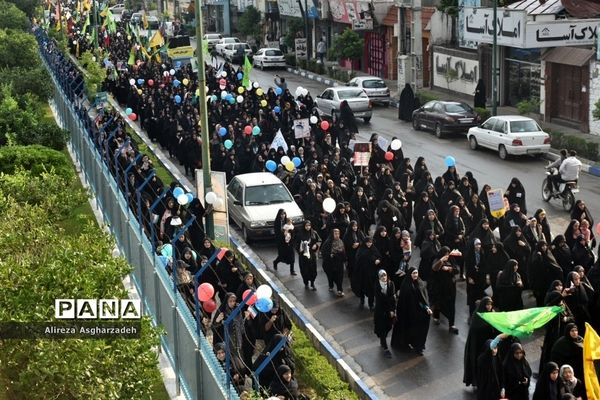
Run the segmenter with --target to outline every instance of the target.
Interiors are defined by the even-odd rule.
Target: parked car
[[[468,105],[462,102],[446,101],[431,101],[413,112],[412,121],[413,119],[413,128],[416,130],[425,129],[432,130],[438,138],[442,138],[445,133],[456,132],[465,132],[472,127],[476,126],[480,122],[478,114]]]
[[[130,21],[133,25],[137,25],[141,23],[142,19],[142,13],[138,12],[131,14],[131,17]]]
[[[347,86],[357,87],[363,89],[372,102],[389,106],[390,102],[390,91],[385,82],[382,78],[371,76],[362,76],[354,78],[348,82]]]
[[[366,93],[360,88],[344,86],[326,88],[322,94],[317,96],[315,102],[316,100],[317,107],[322,114],[329,115],[335,118],[338,116],[340,105],[343,100],[347,101],[356,118],[362,118],[366,124],[371,120],[372,114],[372,104]]]
[[[215,45],[215,49],[218,54],[223,55],[223,53],[224,49],[227,44],[241,43],[239,39],[234,37],[228,37],[224,38],[221,38]]]
[[[116,14],[122,14],[125,9],[125,5],[123,4],[116,4],[116,5],[109,7],[111,13]]]
[[[551,140],[549,135],[542,130],[535,120],[521,116],[497,116],[490,118],[480,125],[470,129],[467,136],[471,150],[475,150],[479,147],[483,147],[498,151],[500,159],[506,159],[508,155],[539,155],[549,153]]]
[[[236,43],[234,44],[227,44],[223,51],[223,58],[235,64],[240,64],[240,65],[244,63],[244,57],[240,55],[240,47],[244,52],[243,54],[251,59],[252,57],[252,51],[250,46],[246,43]]]
[[[286,63],[285,58],[283,53],[280,49],[276,48],[261,48],[255,53],[253,60],[253,65],[259,67],[263,70],[267,67],[285,67]]]
[[[218,33],[208,33],[203,36],[203,40],[207,42],[209,50],[213,50],[221,38],[222,40],[222,35]]]
[[[279,178],[268,172],[258,172],[237,175],[229,183],[227,189],[227,198],[229,214],[234,223],[241,228],[244,239],[248,242],[259,237],[271,237],[275,234],[273,225],[278,209],[284,209],[288,217],[292,219],[293,224],[299,228],[304,221],[304,215],[287,188]]]

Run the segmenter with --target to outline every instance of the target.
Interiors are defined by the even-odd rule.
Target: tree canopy
[[[14,4],[5,2],[6,1],[0,1],[0,27],[5,29],[24,30],[28,29],[29,25],[30,25],[29,20],[26,14]]]
[[[364,40],[354,31],[347,28],[339,35],[335,39],[332,47],[332,51],[335,57],[342,59],[348,59],[353,60],[361,57],[363,52]]]

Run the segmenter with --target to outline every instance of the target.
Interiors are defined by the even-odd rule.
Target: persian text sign
[[[543,22],[536,22],[528,23],[526,28],[525,45],[526,48],[553,47],[583,45],[595,45],[598,35],[598,26],[600,19],[584,19],[580,20],[563,20]]]
[[[526,15],[526,11],[516,10],[498,9],[496,24],[493,22],[493,8],[483,8],[465,7],[462,14],[465,19],[460,25],[464,28],[464,39],[477,42],[492,43],[495,32],[495,26],[497,26],[497,44],[503,46],[523,48],[525,43]]]

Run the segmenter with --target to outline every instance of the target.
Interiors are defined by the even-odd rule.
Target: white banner
[[[433,84],[438,87],[466,94],[470,96],[474,94],[479,77],[479,64],[478,60],[473,60],[437,52],[433,52]]]
[[[287,154],[288,148],[287,142],[286,142],[280,129],[279,129],[276,134],[271,144],[270,148],[276,149],[277,151],[278,147],[282,147]]]
[[[595,45],[598,35],[598,26],[600,19],[583,19],[581,20],[562,20],[543,22],[532,22],[527,24],[525,40],[525,48],[553,47],[583,45]]]
[[[278,0],[277,2],[280,14],[285,16],[289,16],[293,17],[302,18],[302,15],[299,4],[297,0]]]
[[[305,38],[296,38],[295,41],[295,49],[296,59],[307,59],[307,39]]]
[[[497,13],[497,24],[498,29],[497,40],[497,45],[504,46],[523,48],[525,43],[525,33],[527,16],[525,11],[517,10],[511,10],[498,8]],[[465,19],[464,24],[458,24],[464,26],[464,39],[477,42],[492,43],[494,36],[493,8],[481,8],[465,7],[463,15]]]

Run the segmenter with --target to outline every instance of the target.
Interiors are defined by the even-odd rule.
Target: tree
[[[31,68],[32,65],[37,65],[40,63],[37,51],[37,43],[34,37],[29,33],[13,30],[0,29],[0,68],[11,68],[16,67]]]
[[[96,94],[101,88],[102,84],[106,78],[106,69],[102,68],[98,63],[92,53],[88,50],[81,55],[81,64],[87,73],[84,77],[85,83],[85,87],[88,98],[94,98]]]
[[[23,30],[27,30],[29,26],[29,21],[26,14],[16,6],[11,3],[7,3],[3,1],[0,1],[0,27],[7,29]]]
[[[34,132],[38,118],[38,113],[36,109],[36,104],[29,98],[25,96],[20,98],[16,98],[11,91],[10,86],[4,85],[0,90],[0,145],[9,144],[17,144],[16,137],[25,132]]]
[[[332,48],[332,55],[340,59],[346,59],[353,60],[361,57],[363,53],[364,40],[354,31],[348,28],[346,28],[342,33],[335,38]]]
[[[441,0],[437,8],[440,11],[447,14],[451,19],[451,38],[450,43],[455,46],[456,42],[456,22],[459,8],[458,4],[458,0]]]
[[[255,38],[258,42],[260,41],[261,25],[261,15],[258,9],[251,5],[246,8],[244,12],[239,19],[238,24],[238,29],[243,35],[248,36]]]
[[[592,115],[595,120],[600,120],[600,98],[595,104],[594,108],[592,111]]]
[[[295,47],[295,39],[299,33],[304,33],[304,23],[302,19],[298,18],[292,18],[288,20],[288,32],[283,40],[288,48],[293,50]]]
[[[35,16],[36,14],[36,9],[41,1],[37,0],[7,0],[7,2],[15,4],[17,7],[25,13],[27,17],[31,18]]]
[[[46,101],[52,94],[52,84],[46,69],[42,65],[38,65],[28,68],[20,67],[0,69],[0,85],[5,84],[12,86],[12,91],[14,95],[21,96],[27,93],[35,95],[39,100]]]
[[[51,171],[55,174],[67,181],[74,177],[75,172],[71,161],[63,152],[51,149],[47,147],[39,145],[33,145],[29,146],[4,146],[0,147],[0,173],[7,174],[15,174],[18,170],[23,169],[27,170],[34,176],[42,176],[43,173]]]

